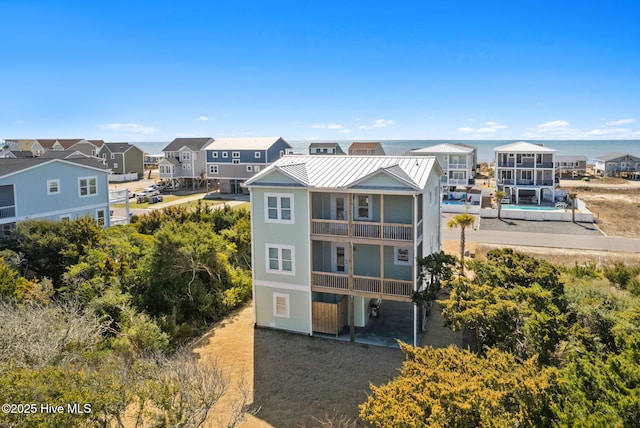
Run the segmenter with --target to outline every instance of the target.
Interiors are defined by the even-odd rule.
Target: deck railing
[[[413,281],[390,279],[384,279],[377,277],[361,276],[353,275],[353,291],[362,294],[371,294],[397,296],[404,297],[411,297],[413,290]],[[323,272],[312,272],[313,282],[311,285],[328,289],[343,290],[348,290],[348,275],[342,274]]]
[[[353,222],[351,233],[349,231],[349,222],[341,220],[335,220],[313,219],[311,226],[312,234],[317,235],[339,236],[375,239],[384,239],[404,241],[413,241],[413,226],[409,224],[366,222]]]
[[[15,217],[15,205],[11,206],[8,206],[0,207],[0,219]]]

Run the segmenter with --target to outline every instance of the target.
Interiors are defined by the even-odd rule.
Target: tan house
[[[355,142],[350,145],[348,152],[349,155],[378,156],[384,156],[385,152],[380,142]]]

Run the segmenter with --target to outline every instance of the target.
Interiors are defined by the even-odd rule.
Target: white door
[[[331,254],[332,272],[337,273],[348,274],[348,248],[346,244],[338,243],[332,243]]]
[[[332,195],[331,200],[331,220],[348,220],[347,199],[346,195],[336,194],[337,195]]]

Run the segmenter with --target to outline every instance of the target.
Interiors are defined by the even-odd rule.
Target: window
[[[256,172],[260,171],[260,167],[259,165],[255,165],[254,168],[254,172]]]
[[[240,160],[238,159],[232,159],[232,164],[240,164]]]
[[[184,151],[180,153],[181,160],[186,161],[191,159],[191,153],[187,151]]]
[[[273,194],[267,193],[265,196],[265,222],[272,223],[294,223],[293,195],[289,194],[284,195],[282,194]]]
[[[97,195],[97,177],[82,177],[78,179],[79,185],[79,196],[84,197],[93,195]]]
[[[250,165],[249,164],[246,168],[247,173],[248,172],[252,172],[253,170],[252,166]]]
[[[257,159],[261,158],[261,152],[257,151],[254,153],[254,157]]]
[[[412,261],[412,249],[410,248],[394,247],[394,265],[411,265]]]
[[[71,219],[71,215],[69,214],[64,214],[66,215],[62,215],[58,218],[62,221],[70,221]]]
[[[282,150],[281,151],[280,149],[279,154],[281,158],[283,156],[285,152]]]
[[[55,194],[59,194],[60,192],[60,183],[59,179],[53,179],[51,180],[47,180],[47,194],[50,195]]]
[[[113,166],[114,168],[118,168],[118,163],[114,163]]]
[[[218,153],[219,152],[216,151],[212,152],[212,158],[218,158]]]
[[[240,152],[235,151],[233,152],[232,153],[232,158],[240,158]]]
[[[355,214],[355,219],[362,220],[371,220],[372,216],[371,202],[372,198],[371,195],[355,195],[355,207],[356,205]]]
[[[289,310],[289,295],[281,293],[273,293],[273,313],[274,317],[279,317],[288,318],[290,317]]]
[[[222,157],[224,158],[228,158],[228,152],[222,152]]]
[[[218,174],[218,165],[209,165],[209,173],[212,174]]]
[[[99,225],[104,226],[105,224],[105,210],[103,209],[98,209],[96,212],[96,219]]]
[[[111,160],[115,159],[115,154],[113,153],[110,154],[110,159],[113,159]]]
[[[266,254],[267,258],[266,263],[266,271],[273,273],[293,275],[294,273],[294,247],[290,246],[271,244],[266,244]]]
[[[106,153],[103,153],[102,156],[103,159],[106,159],[107,157]]]

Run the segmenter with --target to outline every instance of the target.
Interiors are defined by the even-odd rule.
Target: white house
[[[473,186],[476,168],[477,148],[468,145],[450,144],[445,143],[409,151],[407,155],[418,156],[434,156],[438,161],[443,171],[442,184],[444,194],[459,187]]]

